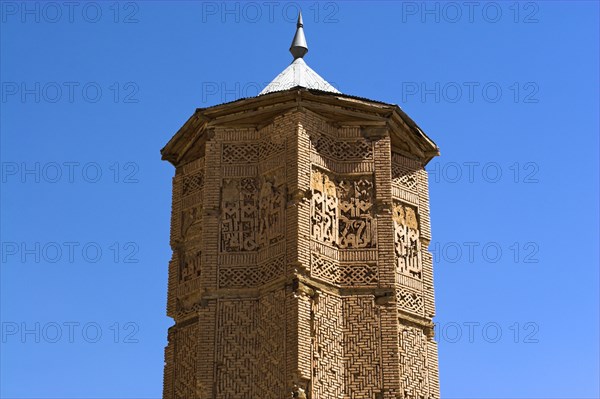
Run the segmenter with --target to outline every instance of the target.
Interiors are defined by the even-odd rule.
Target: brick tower
[[[431,238],[426,164],[439,153],[437,147],[398,106],[339,93],[302,60],[308,50],[300,16],[291,49],[294,61],[257,96],[197,110],[162,150],[162,157],[174,165],[171,235],[172,259],[169,265],[167,314],[176,322],[169,330],[165,353],[164,392],[165,399],[358,399],[439,398],[437,347],[433,335],[434,304],[432,258],[427,249]]]

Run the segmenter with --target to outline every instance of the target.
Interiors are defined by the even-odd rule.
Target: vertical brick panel
[[[435,315],[435,304],[433,274],[432,259],[432,255],[428,250],[424,249],[423,252],[423,287],[425,312],[425,316],[432,319]]]
[[[219,136],[221,132],[215,130],[215,137],[206,143],[205,173],[204,196],[203,223],[203,251],[202,255],[203,273],[201,284],[202,289],[212,289],[217,288],[218,256],[219,246],[219,219],[220,197],[221,175],[221,150],[222,144]]]
[[[168,333],[168,343],[165,348],[164,355],[164,361],[165,363],[163,381],[163,399],[174,399],[173,394],[173,379],[174,375],[173,370],[174,360],[174,345],[173,328],[171,327]]]
[[[440,392],[439,382],[438,349],[437,342],[432,338],[430,338],[427,343],[428,353],[428,369],[430,385],[430,394],[432,399],[438,399],[441,397]]]
[[[176,174],[172,180],[172,189],[173,187],[172,196],[171,221],[170,236],[170,242],[172,249],[180,239],[181,227],[181,208],[182,186],[182,179],[181,170],[178,170]]]
[[[289,385],[290,389],[295,380],[312,380],[312,349],[311,344],[313,337],[311,313],[311,306],[312,300],[305,294],[300,294],[291,294],[294,296],[293,303],[289,317],[296,321],[292,325],[296,329],[290,329],[290,334],[288,338],[289,348],[295,353],[290,357],[294,360],[291,364],[291,379]]]
[[[176,303],[177,299],[176,297],[178,284],[179,260],[179,256],[177,252],[173,252],[172,258],[169,262],[168,269],[168,281],[167,304],[167,315],[172,318],[176,317],[175,316],[176,310]]]
[[[167,303],[167,315],[170,317],[174,317],[176,297],[176,292],[179,281],[178,282],[179,263],[178,254],[176,250],[176,246],[180,239],[181,223],[181,208],[182,182],[181,169],[177,169],[176,174],[172,180],[172,199],[171,214],[170,237],[170,244],[173,251],[171,260],[168,266],[168,280]]]
[[[418,171],[418,184],[419,206],[419,213],[421,229],[421,234],[423,238],[429,241],[431,240],[431,231],[430,218],[429,199],[428,176],[426,169],[422,169]]]
[[[296,190],[305,193],[309,191],[310,187],[310,167],[309,121],[306,114],[299,114],[299,122],[297,126],[297,177]],[[298,256],[298,261],[308,269],[310,261],[310,228],[311,224],[310,207],[310,201],[304,197],[298,204],[298,228],[297,232]]]
[[[376,199],[379,208],[377,214],[378,261],[380,281],[380,286],[389,287],[394,286],[395,280],[394,237],[394,228],[391,213],[392,196],[391,187],[391,146],[389,136],[375,141],[374,156]]]
[[[429,244],[431,240],[431,233],[429,199],[428,176],[426,169],[422,169],[418,171],[418,183],[419,205],[418,209],[421,232],[421,241],[422,245],[421,249],[423,262],[423,288],[425,307],[425,313],[426,317],[432,318],[435,314],[433,270],[433,265],[432,256],[428,249]]]
[[[197,395],[199,399],[212,399],[215,394],[214,390],[215,386],[215,345],[216,323],[216,309],[217,305],[216,300],[210,300],[203,306],[198,311],[199,328],[197,361],[198,361],[197,373],[198,389]]]

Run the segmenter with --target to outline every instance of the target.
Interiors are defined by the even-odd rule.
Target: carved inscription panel
[[[265,176],[261,181],[260,193],[258,201],[259,209],[258,231],[257,236],[257,243],[260,248],[267,247],[280,241],[285,238],[285,187],[283,183],[283,179],[278,176],[283,175],[283,168],[273,174]]]
[[[282,276],[286,270],[282,255],[285,251],[286,218],[285,210],[287,197],[286,186],[286,165],[282,161],[285,157],[285,140],[282,136],[272,135],[256,141],[224,143],[222,147],[221,183],[220,192],[219,243],[218,286],[222,288],[249,288],[259,286]]]
[[[202,253],[200,249],[202,237],[202,204],[183,210],[182,214],[181,231],[181,236],[184,241],[184,248],[181,252],[180,257],[180,282],[187,282],[201,276],[201,257]]]
[[[360,178],[356,179],[349,179],[339,180],[337,186],[337,190],[339,198],[339,239],[338,246],[341,248],[368,248],[374,246],[375,242],[373,216],[372,212],[373,202],[373,184],[371,180],[367,178]]]
[[[273,178],[244,177],[244,178],[223,179],[221,206],[221,252],[231,252],[252,251],[272,245],[283,239],[285,232],[285,189],[283,185],[276,186]]]
[[[221,206],[221,251],[225,252],[242,251],[251,251],[257,248],[256,234],[258,219],[258,185],[257,178],[252,177],[223,179]]]
[[[335,177],[327,173],[314,168],[312,172],[311,181],[311,235],[314,240],[342,249],[350,249],[371,248],[376,246],[375,225],[373,214],[374,190],[371,176],[345,177]]]
[[[333,246],[337,246],[337,238],[339,229],[338,214],[338,201],[335,184],[328,175],[317,170],[313,170],[311,178],[311,190],[312,194],[311,213],[311,231],[313,239]]]
[[[395,249],[396,273],[419,279],[422,279],[422,269],[421,246],[419,238],[419,227],[416,210],[414,207],[398,202],[394,202],[392,218],[394,222],[394,241]]]
[[[180,283],[184,283],[195,279],[201,276],[202,238],[202,223],[204,176],[204,161],[202,158],[185,165],[182,169],[183,175],[181,181],[181,211],[178,225],[180,230],[178,233],[180,241],[177,246],[179,255],[179,263],[178,278]]]

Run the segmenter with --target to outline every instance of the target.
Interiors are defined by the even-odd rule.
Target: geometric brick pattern
[[[313,393],[315,398],[373,398],[382,389],[381,370],[380,319],[372,296],[343,297],[322,293],[313,303],[314,346],[313,351]]]
[[[311,276],[330,283],[334,284],[339,283],[339,279],[338,266],[336,261],[327,258],[319,255],[315,253],[312,253],[311,258]]]
[[[423,315],[424,307],[424,303],[423,298],[421,294],[405,288],[400,287],[396,291],[397,299],[396,299],[398,306],[402,309],[419,315]]]
[[[254,391],[253,398],[278,399],[285,397],[287,393],[286,388],[285,370],[284,366],[286,353],[284,345],[286,336],[285,291],[279,290],[261,297],[258,304],[259,312],[257,319],[256,336],[256,373],[254,377]]]
[[[352,263],[340,264],[336,261],[317,254],[313,252],[311,256],[311,276],[320,280],[339,286],[372,286],[377,284],[378,280],[378,270],[376,264]]]
[[[372,157],[372,146],[366,140],[339,141],[341,140],[334,138],[327,135],[321,134],[311,141],[314,150],[321,155],[327,157],[337,160],[362,159]]]
[[[400,325],[400,334],[399,339],[401,351],[400,362],[400,376],[402,397],[407,398],[430,398],[430,393],[427,359],[427,338],[420,328],[413,327],[404,325]]]
[[[382,388],[381,371],[381,363],[380,322],[378,312],[372,297],[367,296],[344,298],[344,358],[345,392],[347,397],[354,398],[375,398]]]
[[[312,372],[313,376],[312,383],[314,398],[341,398],[344,393],[344,381],[343,335],[341,329],[343,325],[343,307],[342,298],[334,295],[324,294],[317,299],[313,301],[312,316],[311,324],[313,325]]]
[[[177,333],[175,347],[175,399],[187,399],[195,396],[196,384],[196,372],[197,361],[196,354],[198,347],[198,328],[196,324],[192,324],[182,328]]]
[[[394,154],[392,160],[392,184],[396,185],[406,190],[417,192],[418,174],[418,168],[415,162],[412,162],[403,157],[398,154]]]
[[[255,143],[229,143],[223,145],[222,160],[223,163],[250,163],[258,161],[259,153],[259,145]]]
[[[191,175],[185,176],[183,180],[183,196],[191,195],[197,192],[203,188],[204,182],[204,176],[201,170]]]
[[[285,357],[285,351],[281,344],[285,341],[286,332],[284,291],[280,290],[263,296],[255,300],[239,300],[219,301],[217,313],[216,370],[216,397],[220,399],[237,398],[253,398],[278,399],[285,396],[285,371],[282,367]]]
[[[282,256],[267,261],[261,264],[254,266],[241,265],[229,266],[220,266],[219,271],[219,287],[226,288],[243,288],[256,287],[268,283],[274,279],[283,275],[285,264],[285,258]]]
[[[376,285],[378,280],[377,271],[377,265],[359,264],[341,264],[338,269],[338,280],[337,284],[341,286],[369,286]]]
[[[216,346],[217,350],[216,356],[218,364],[216,371],[217,399],[244,398],[252,398],[253,372],[256,362],[254,349],[256,344],[256,336],[255,315],[258,301],[252,300],[218,301],[217,324],[216,328],[217,336]]]
[[[230,266],[221,266],[219,270],[219,287],[226,288],[231,288],[254,287],[260,284],[262,279],[262,276],[258,268],[241,266],[236,267]]]

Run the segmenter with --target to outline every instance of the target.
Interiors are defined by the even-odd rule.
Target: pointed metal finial
[[[304,33],[303,27],[303,23],[301,11],[299,11],[298,19],[297,24],[297,29],[290,48],[289,50],[294,57],[294,60],[298,58],[302,58],[308,51],[308,49]]]

